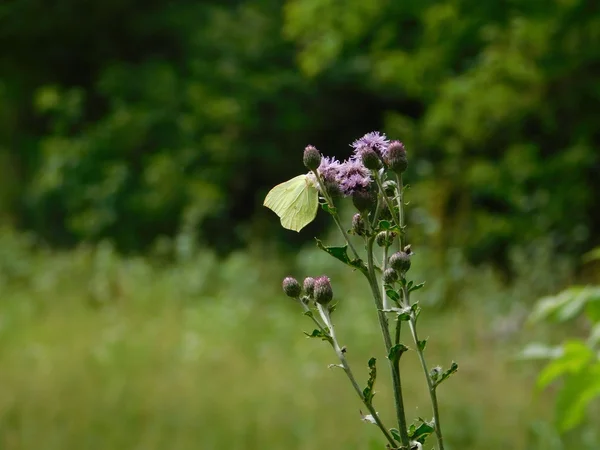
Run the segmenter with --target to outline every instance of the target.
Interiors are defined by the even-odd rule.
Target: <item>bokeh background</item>
[[[428,281],[419,295],[424,309],[421,332],[430,336],[429,359],[433,365],[459,361],[460,372],[439,389],[448,449],[598,449],[598,408],[590,412],[588,425],[562,436],[553,425],[553,390],[536,393],[533,383],[539,366],[516,359],[517,351],[534,339],[554,340],[579,330],[525,326],[532,302],[571,283],[590,281],[595,274],[581,268],[580,255],[600,243],[600,9],[587,0],[508,1],[442,0],[243,0],[231,1],[3,0],[0,13],[0,449],[382,449],[376,428],[360,422],[359,405],[342,374],[327,369],[334,356],[324,343],[303,339],[310,324],[279,290],[282,276],[330,275],[339,304],[339,332],[364,382],[368,357],[383,358],[367,288],[351,273],[313,247],[315,234],[339,244],[324,215],[299,234],[282,229],[276,216],[261,205],[266,193],[274,185],[303,172],[301,157],[304,146],[312,143],[325,154],[345,159],[353,140],[375,129],[406,143],[410,164],[407,175],[414,278]],[[430,415],[415,356],[405,364],[409,416]],[[377,408],[391,420],[390,390],[382,374]]]

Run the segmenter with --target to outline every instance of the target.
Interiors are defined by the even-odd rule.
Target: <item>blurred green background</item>
[[[585,426],[563,437],[553,427],[552,392],[534,393],[535,365],[514,360],[522,345],[537,338],[555,340],[579,329],[529,328],[522,325],[533,301],[572,282],[594,280],[594,274],[579,267],[579,255],[600,243],[600,9],[591,1],[357,0],[134,1],[130,0],[4,0],[0,12],[0,449],[381,449],[377,430],[359,421],[359,406],[342,374],[326,369],[333,357],[327,345],[302,338],[309,324],[280,291],[281,277],[330,274],[339,300],[339,334],[355,367],[363,367],[373,354],[383,359],[366,286],[312,246],[317,233],[337,242],[323,215],[299,235],[282,229],[276,216],[261,205],[269,188],[302,172],[301,150],[310,143],[329,156],[348,157],[352,140],[376,129],[404,142],[409,156],[409,216],[416,279],[424,279],[422,334],[430,336],[429,359],[433,365],[459,361],[461,371],[440,390],[448,449],[598,449],[598,427]],[[415,357],[406,361],[409,416],[429,416],[429,412]],[[389,389],[383,377],[376,403],[383,416],[391,418]],[[589,415],[591,425],[599,420],[598,408]]]

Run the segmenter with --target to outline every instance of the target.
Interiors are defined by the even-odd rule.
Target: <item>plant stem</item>
[[[396,218],[396,217],[394,213],[394,208],[392,204],[386,194],[384,189],[378,172],[374,172],[374,178],[377,184],[383,198],[389,210],[395,224],[400,227],[400,224]]]
[[[403,249],[405,244],[404,216],[403,186],[402,175],[400,174],[396,174],[396,180],[398,192],[397,200],[398,204],[399,214],[399,226],[401,230],[400,233],[399,240],[401,249]]]
[[[425,359],[424,352],[420,347],[417,331],[416,316],[415,312],[411,312],[409,323],[412,337],[415,344],[421,365],[426,379],[433,411],[435,425],[435,429],[439,450],[444,450],[444,446],[442,430],[441,428],[439,414],[439,408],[437,398],[436,389],[430,376],[428,367]],[[405,286],[404,291],[404,295],[407,305],[410,305],[409,294]]]
[[[387,354],[389,355],[392,346],[388,322],[384,312],[382,310],[382,301],[379,288],[375,274],[373,256],[373,245],[375,237],[370,237],[367,241],[367,249],[368,267],[367,278],[370,285],[377,310],[378,319],[382,333]],[[391,370],[396,411],[399,430],[402,446],[409,448],[409,439],[407,431],[406,417],[404,408],[400,372],[399,368],[388,358]]]
[[[355,258],[356,259],[360,259],[359,255],[355,248],[351,242],[347,233],[343,227],[341,223],[332,199],[329,195],[324,184],[322,179],[317,170],[313,170],[314,175],[318,182],[322,193],[328,205],[331,214],[338,228],[344,237],[346,243],[351,250]]]
[[[383,278],[381,282],[382,286],[382,294],[383,302],[382,302],[384,311],[385,310],[389,310],[390,309],[389,302],[387,294],[385,287],[385,283]],[[388,256],[388,250],[387,241],[386,244],[383,248],[382,274],[386,270],[387,266]]]
[[[350,381],[354,389],[367,409],[368,409],[376,424],[380,429],[392,447],[395,448],[397,444],[387,429],[382,422],[378,414],[370,402],[366,401],[365,397],[356,380],[347,361],[344,353],[338,343],[330,316],[329,311],[322,304],[317,304],[317,307],[322,319],[325,323],[328,329],[328,333],[331,338],[331,343],[341,363],[342,367]],[[308,311],[308,307],[304,305]]]

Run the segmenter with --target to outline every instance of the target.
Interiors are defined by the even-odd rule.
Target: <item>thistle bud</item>
[[[286,277],[283,281],[282,285],[284,291],[286,295],[292,298],[298,298],[300,295],[302,290],[299,283],[295,278],[291,277]]]
[[[374,149],[370,148],[363,148],[360,154],[363,165],[368,169],[374,171],[379,170],[382,166],[382,162],[380,157]]]
[[[392,284],[398,280],[398,274],[395,269],[391,268],[387,268],[383,273],[382,277],[385,284]]]
[[[411,265],[410,257],[407,253],[403,252],[397,252],[390,256],[389,261],[389,266],[401,273],[408,271]]]
[[[315,279],[311,277],[308,277],[304,279],[303,285],[304,291],[308,297],[309,296],[311,299],[314,295]]]
[[[383,183],[383,187],[385,194],[389,197],[393,197],[396,195],[396,191],[397,183],[392,180],[388,180]]]
[[[361,214],[358,213],[353,216],[352,221],[352,230],[356,235],[360,236],[364,236],[366,231],[365,223],[361,215]]]
[[[359,189],[355,190],[352,194],[352,200],[353,204],[357,209],[358,211],[363,212],[368,211],[375,206],[376,202],[376,193],[371,189],[368,188],[364,189]]]
[[[303,158],[303,162],[306,168],[310,170],[316,170],[320,166],[321,160],[321,155],[317,149],[313,145],[308,145],[304,151]]]
[[[387,231],[383,231],[379,233],[378,233],[376,237],[376,242],[379,247],[388,247],[392,244],[394,239],[396,235],[394,232]]]
[[[387,150],[386,157],[386,161],[391,170],[398,174],[402,173],[406,170],[408,163],[405,149],[403,144],[399,141],[392,141],[389,145]]]
[[[332,300],[333,296],[332,285],[331,287],[330,279],[326,276],[322,276],[315,279],[314,286],[314,298],[316,302],[322,305],[326,305]]]

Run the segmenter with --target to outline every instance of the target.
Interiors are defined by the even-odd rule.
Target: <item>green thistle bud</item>
[[[356,235],[360,236],[364,236],[366,231],[365,223],[361,215],[361,214],[358,213],[353,216],[352,221],[352,230]]]
[[[303,285],[304,291],[308,297],[313,298],[314,294],[315,279],[311,277],[308,277],[304,279]]]
[[[399,141],[392,141],[389,145],[386,156],[386,161],[391,170],[398,174],[403,173],[407,169],[408,163],[405,149],[403,144]]]
[[[359,189],[355,190],[352,194],[352,200],[353,204],[357,209],[358,211],[363,212],[369,211],[371,209],[376,205],[376,193],[371,189],[368,188],[364,189]]]
[[[330,279],[326,276],[322,276],[315,279],[314,286],[314,298],[316,302],[322,305],[326,305],[332,300],[333,296],[332,285],[331,287]]]
[[[374,150],[370,148],[366,148],[361,151],[360,156],[362,160],[363,165],[368,169],[374,171],[379,170],[382,166],[382,162],[378,153]]]
[[[295,278],[291,277],[286,277],[283,281],[282,285],[284,291],[286,295],[292,298],[298,298],[300,295],[302,290],[299,282]]]
[[[390,256],[389,261],[389,266],[401,273],[408,271],[411,265],[410,257],[407,253],[403,252],[397,252]]]
[[[310,170],[317,170],[321,163],[321,154],[314,146],[310,145],[305,148],[303,156],[303,162],[306,168]]]
[[[398,274],[395,269],[391,268],[387,268],[383,273],[382,277],[385,284],[392,284],[398,280]]]

